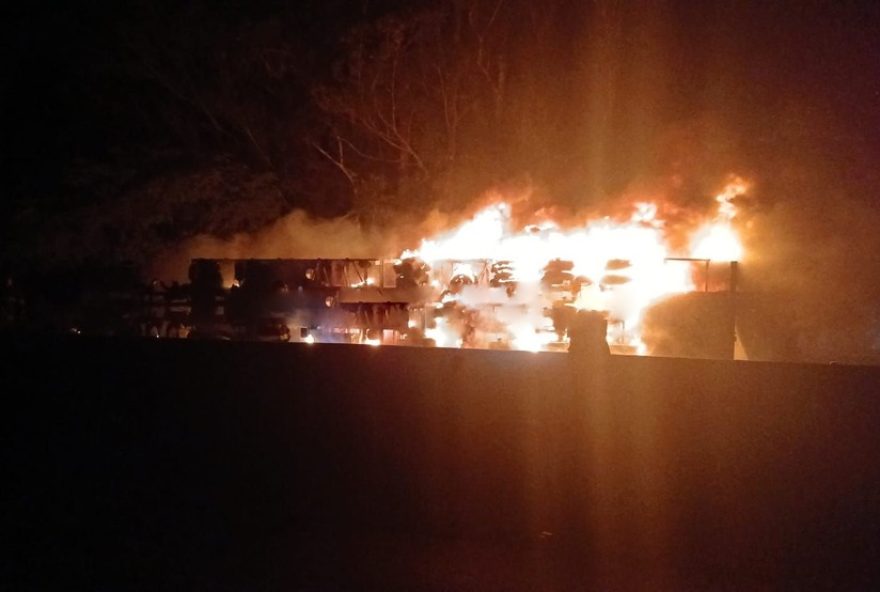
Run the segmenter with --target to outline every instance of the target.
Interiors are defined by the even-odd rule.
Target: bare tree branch
[[[341,142],[336,143],[339,153],[339,158],[333,156],[316,142],[312,142],[311,144],[315,149],[332,163],[335,167],[339,169],[346,178],[354,191],[358,190],[356,182],[357,176],[354,172],[345,165],[344,160],[344,155]]]

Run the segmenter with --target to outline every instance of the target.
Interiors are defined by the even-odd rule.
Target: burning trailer
[[[566,352],[584,319],[591,319],[589,333],[604,332],[607,349],[614,353],[727,358],[734,356],[736,337],[737,264],[744,251],[731,222],[736,214],[732,201],[746,190],[741,180],[735,178],[715,199],[718,207],[715,217],[687,217],[687,226],[668,227],[656,203],[635,203],[628,218],[606,216],[565,225],[534,215],[530,225],[516,223],[509,203],[494,202],[449,231],[422,240],[417,247],[390,258],[362,258],[192,259],[188,284],[167,286],[155,281],[131,302],[136,310],[125,316],[138,325],[143,336],[400,345]]]
[[[594,289],[609,295],[626,289],[631,280],[626,271],[632,265],[621,259],[611,260],[596,284],[590,278],[572,273],[574,263],[554,258],[544,268],[538,284],[516,282],[516,267],[509,261],[477,260],[443,260],[430,265],[414,257],[403,259],[195,259],[190,266],[192,305],[190,316],[191,338],[203,338],[478,348],[541,351],[566,351],[576,329],[579,299],[584,291]],[[664,305],[656,315],[649,311],[646,335],[653,354],[678,355],[683,352],[700,357],[733,357],[736,263],[714,263],[705,259],[668,259],[663,265],[684,269],[702,290],[687,293],[682,305]],[[610,350],[615,353],[642,353],[630,342],[625,320],[606,310],[591,313],[603,316]],[[691,325],[701,328],[697,339],[679,327]],[[711,347],[700,346],[708,334]]]

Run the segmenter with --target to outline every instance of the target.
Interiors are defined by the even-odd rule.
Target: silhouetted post
[[[570,342],[568,350],[570,354],[577,356],[585,361],[603,361],[611,354],[607,341],[607,321],[603,313],[596,311],[588,311],[582,310],[577,312],[568,330]]]

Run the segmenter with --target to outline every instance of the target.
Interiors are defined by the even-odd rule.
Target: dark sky
[[[803,101],[817,123],[869,150],[870,157],[880,156],[880,6],[873,2],[684,2],[623,3],[621,34],[609,47],[618,72],[617,93],[604,159],[641,162],[637,155],[666,130],[707,114],[749,138],[755,147],[789,105]],[[162,125],[151,126],[146,99],[158,90],[126,70],[131,59],[126,45],[133,34],[161,43],[163,22],[187,22],[178,16],[191,9],[210,16],[204,27],[192,27],[193,43],[251,25],[273,22],[303,50],[303,83],[328,77],[342,35],[353,25],[394,10],[394,3],[326,1],[278,2],[29,3],[7,11],[3,25],[2,131],[6,146],[2,158],[6,202],[47,198],[56,193],[72,160],[83,158],[100,161],[115,151],[133,151],[167,141]],[[573,73],[595,57],[594,39],[603,39],[594,22],[604,3],[560,2],[546,5],[558,14],[550,43],[560,64]],[[637,171],[617,168],[621,186]],[[590,133],[597,122],[586,120],[584,134]],[[572,74],[572,90],[582,82]],[[579,105],[571,104],[567,112],[578,113]],[[308,100],[308,89],[303,87],[303,104]]]

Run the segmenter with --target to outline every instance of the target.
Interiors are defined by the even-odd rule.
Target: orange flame
[[[494,342],[500,325],[508,347],[528,351],[542,351],[561,338],[555,331],[549,312],[557,305],[605,312],[610,320],[609,343],[622,344],[639,353],[646,353],[641,337],[641,323],[645,310],[663,297],[695,289],[688,267],[666,264],[670,256],[702,258],[723,261],[739,260],[744,252],[732,222],[737,213],[733,201],[747,191],[747,183],[736,177],[714,198],[718,204],[716,217],[696,230],[692,238],[690,252],[673,253],[668,246],[664,221],[657,218],[658,205],[650,202],[635,203],[631,217],[623,223],[607,217],[589,221],[571,229],[550,221],[516,230],[512,225],[510,205],[503,202],[488,206],[457,227],[437,237],[422,240],[418,248],[402,253],[401,258],[417,258],[433,269],[428,285],[438,291],[436,307],[453,304],[478,313],[483,323],[494,328],[485,330],[482,338],[464,339],[462,331],[441,315],[424,332],[441,347],[485,346]],[[478,280],[489,264],[503,262],[509,269],[515,292]],[[548,264],[567,261],[560,275],[562,284],[554,285],[547,277]],[[454,277],[460,283],[455,290],[449,289]],[[445,264],[446,276],[437,271]],[[484,262],[481,272],[476,262]]]
[[[748,188],[745,182],[738,178],[734,178],[715,199],[718,204],[718,212],[714,221],[701,227],[696,234],[692,243],[692,256],[720,261],[738,261],[743,258],[744,251],[738,235],[732,226],[732,222],[736,215],[736,209],[733,203],[734,199],[745,194]]]

